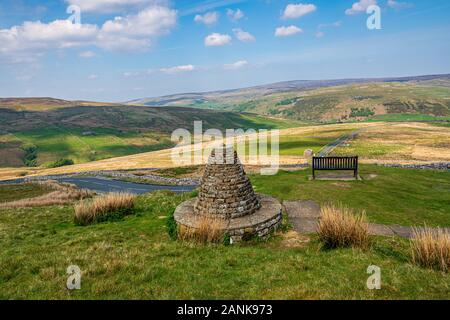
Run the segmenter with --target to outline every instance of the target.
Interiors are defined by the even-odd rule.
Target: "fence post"
[[[313,157],[312,160],[312,168],[313,180],[315,180],[315,159],[317,158]]]

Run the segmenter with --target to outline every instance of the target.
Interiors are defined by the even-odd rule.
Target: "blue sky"
[[[2,0],[0,4],[0,97],[50,96],[59,98],[107,101],[124,101],[138,98],[177,93],[229,89],[288,80],[400,76],[445,73],[450,73],[450,2],[446,0],[315,0],[308,1],[242,0],[171,1],[164,0]],[[364,9],[375,3],[381,10],[382,30],[369,30],[365,24],[369,16]],[[81,20],[66,20],[72,15],[65,12],[70,4],[81,9]]]

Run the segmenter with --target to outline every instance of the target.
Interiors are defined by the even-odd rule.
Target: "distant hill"
[[[0,167],[41,166],[49,166],[61,159],[70,159],[78,163],[168,148],[173,145],[170,139],[171,132],[179,127],[192,130],[194,121],[202,119],[204,129],[215,128],[223,130],[229,128],[273,128],[287,125],[285,121],[273,120],[259,116],[240,114],[227,111],[209,110],[201,110],[190,108],[133,106],[104,104],[100,103],[76,102],[47,98],[34,98],[30,99],[0,99]]]
[[[114,105],[118,105],[113,103],[103,103],[84,101],[71,101],[46,97],[22,98],[13,98],[0,98],[0,108],[13,109],[19,111],[44,111],[62,108],[66,108],[70,107],[81,106]]]
[[[100,104],[96,106],[68,106],[42,111],[18,110],[17,106],[8,108],[0,106],[0,132],[17,132],[40,129],[55,126],[59,126],[67,128],[82,128],[86,130],[93,130],[99,128],[129,132],[147,132],[170,133],[177,128],[191,129],[195,120],[202,120],[205,129],[212,128],[222,129],[239,127],[246,128],[251,127],[255,124],[246,116],[234,112],[215,110],[200,110],[191,108],[165,107],[161,108],[157,107],[121,105],[113,106]]]
[[[132,105],[177,106],[225,110],[241,112],[250,112],[259,114],[291,119],[316,122],[361,120],[386,114],[418,114],[436,116],[450,116],[450,74],[409,77],[366,79],[353,79],[310,81],[289,81],[254,87],[232,90],[201,93],[190,93],[143,99],[127,102]]]

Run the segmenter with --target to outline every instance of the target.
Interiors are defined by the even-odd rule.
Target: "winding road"
[[[126,192],[134,194],[140,194],[162,190],[168,190],[176,192],[192,192],[197,186],[167,186],[157,185],[141,184],[109,179],[105,178],[93,177],[62,177],[53,179],[63,183],[70,183],[79,187],[79,188],[91,190],[99,193],[116,192]],[[1,181],[0,184],[16,184],[25,182],[25,179],[15,179],[17,180]]]

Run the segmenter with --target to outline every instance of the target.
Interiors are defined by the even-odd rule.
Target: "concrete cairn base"
[[[174,214],[175,220],[179,226],[191,229],[199,229],[199,225],[205,222],[205,218],[220,222],[223,233],[229,235],[233,243],[249,239],[255,236],[264,237],[277,228],[281,221],[282,206],[276,199],[266,196],[257,195],[254,190],[233,147],[225,145],[213,150],[209,159],[201,182],[201,186],[198,198],[187,201],[178,206]]]

